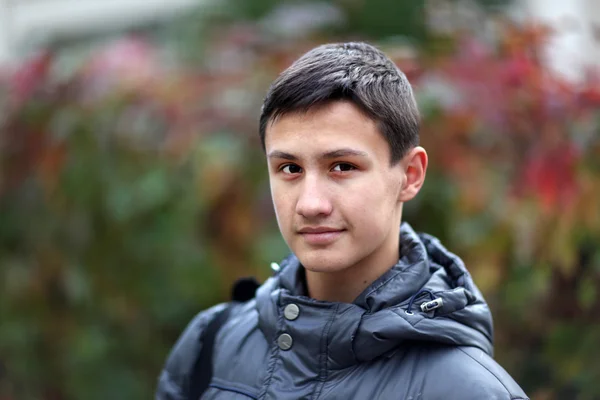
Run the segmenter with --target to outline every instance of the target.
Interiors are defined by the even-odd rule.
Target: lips
[[[330,244],[334,242],[342,235],[345,230],[344,229],[340,229],[328,227],[306,227],[299,230],[298,233],[302,236],[306,243],[313,245],[326,245]]]

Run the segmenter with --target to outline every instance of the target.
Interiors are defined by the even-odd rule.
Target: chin
[[[300,262],[305,269],[312,272],[329,273],[338,272],[346,269],[353,263],[348,256],[344,256],[333,254],[326,254],[326,251],[314,251],[308,251],[300,252],[300,254],[296,254]]]

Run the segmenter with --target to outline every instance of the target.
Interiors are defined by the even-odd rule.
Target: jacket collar
[[[326,352],[333,368],[344,368],[359,362],[370,361],[402,346],[410,345],[411,341],[431,341],[449,344],[474,346],[492,354],[492,327],[491,314],[480,292],[475,286],[461,260],[449,252],[433,236],[419,235],[406,223],[402,223],[400,237],[400,260],[372,284],[350,304],[318,301],[306,296],[303,280],[303,268],[295,256],[291,255],[280,264],[281,272],[267,281],[257,292],[257,306],[260,328],[271,344],[284,331],[292,329],[300,336],[294,351],[301,352],[322,348],[324,336],[327,344]],[[423,313],[417,306],[413,307],[412,314],[406,314],[408,302],[425,287],[443,300],[443,306],[433,311]],[[282,317],[285,306],[291,303],[298,305],[301,311],[298,321],[290,324]]]

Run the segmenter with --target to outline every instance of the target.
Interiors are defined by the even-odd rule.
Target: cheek
[[[293,211],[293,206],[291,196],[284,190],[282,188],[272,184],[271,187],[271,192],[274,209],[277,219],[280,225],[286,225],[287,222],[288,224],[290,219]]]
[[[346,204],[346,212],[353,214],[352,223],[355,227],[365,239],[372,238],[388,230],[391,219],[395,215],[396,203],[396,194],[394,188],[384,181],[374,182],[372,181],[360,190],[352,190],[352,196],[347,198],[349,200]]]

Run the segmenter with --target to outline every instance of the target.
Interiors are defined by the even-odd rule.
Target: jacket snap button
[[[290,304],[285,307],[284,312],[284,317],[288,320],[292,321],[298,318],[300,311],[299,307],[295,304]]]
[[[281,334],[278,338],[278,346],[283,350],[288,350],[292,347],[293,341],[292,337],[288,334]]]

